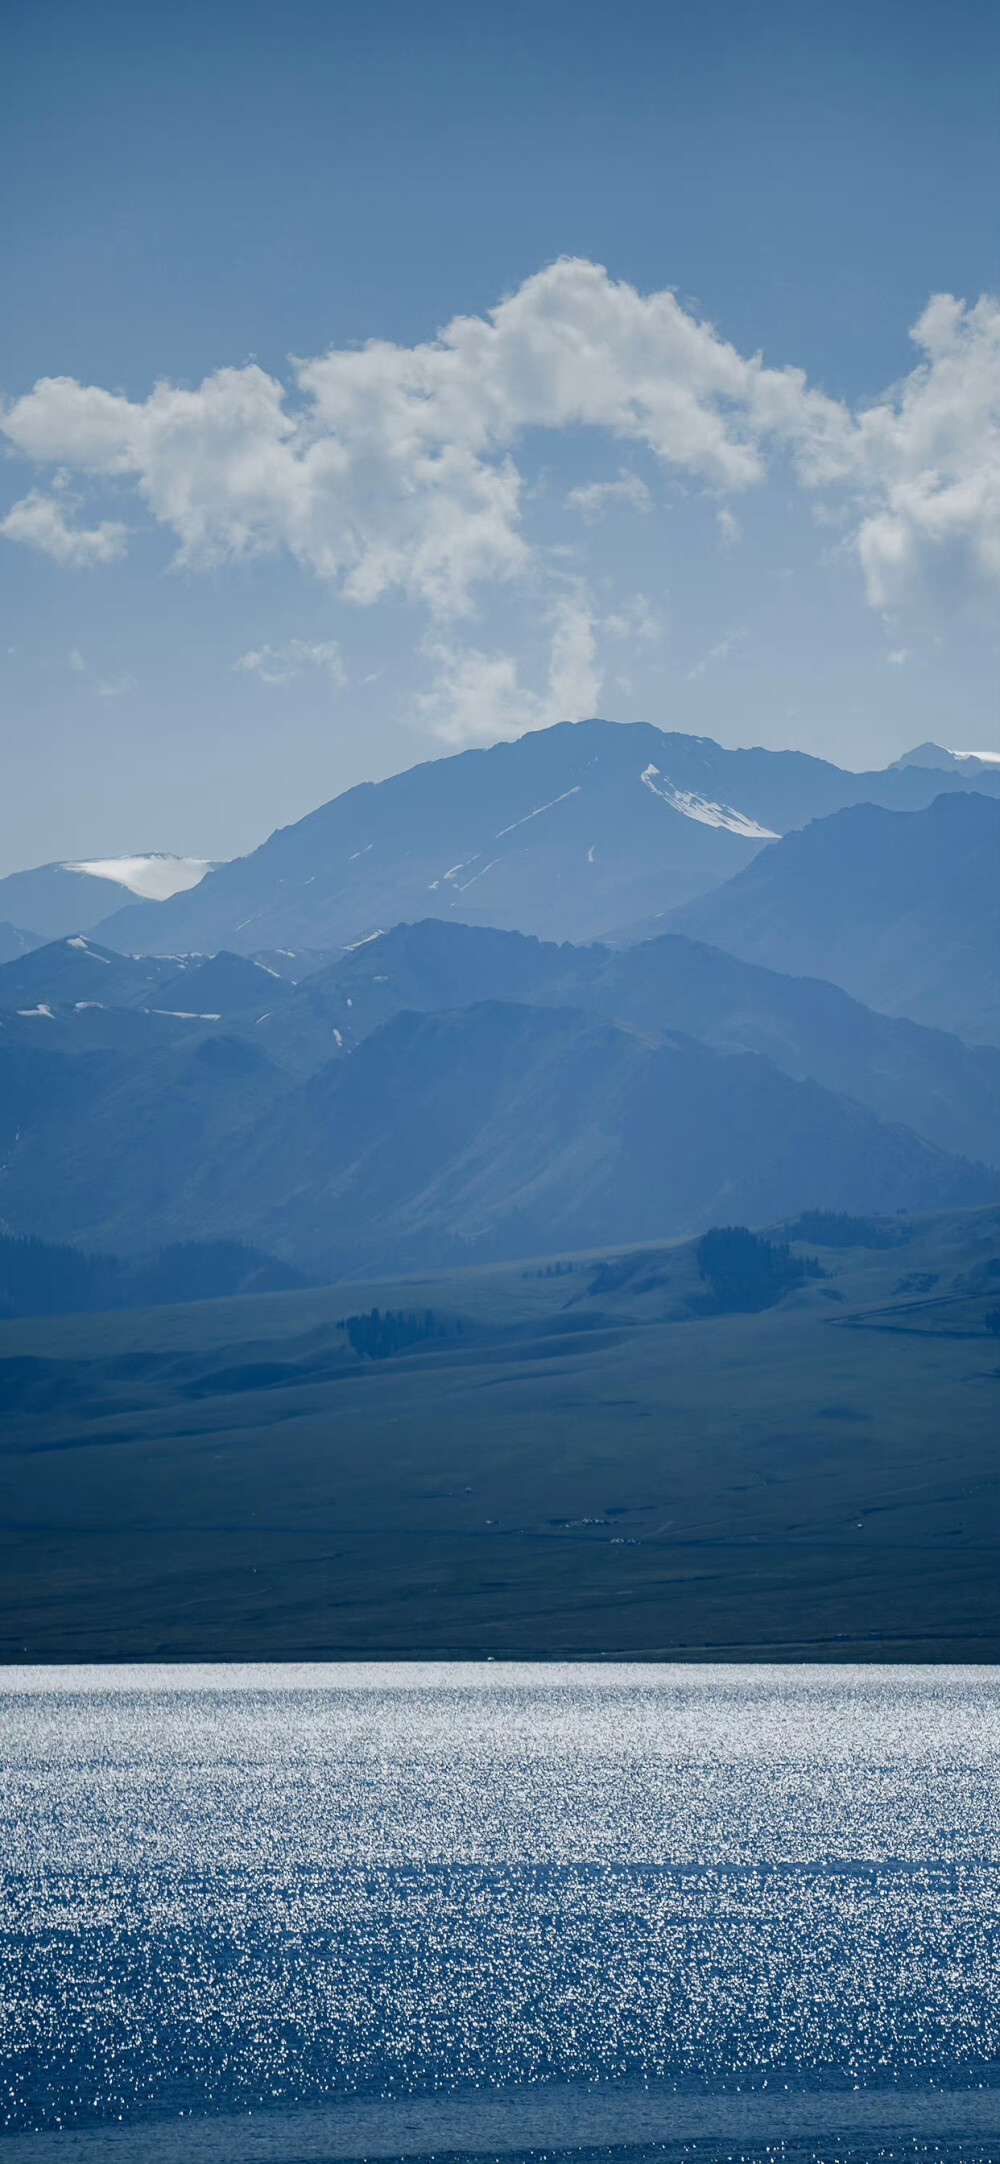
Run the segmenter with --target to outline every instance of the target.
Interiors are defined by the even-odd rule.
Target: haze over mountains
[[[132,1258],[181,1241],[242,1241],[312,1275],[396,1271],[689,1234],[719,1222],[767,1223],[805,1209],[906,1211],[986,1204],[1000,1191],[998,1002],[991,940],[1000,836],[1000,771],[963,760],[857,777],[798,754],[725,751],[706,741],[598,722],[560,727],[354,790],[182,893],[117,909],[100,938],[82,932],[16,955],[0,971],[0,1231]],[[643,941],[636,917],[615,944],[585,944],[620,908],[685,892],[696,898],[652,915],[660,935]],[[571,931],[559,944],[505,920]]]

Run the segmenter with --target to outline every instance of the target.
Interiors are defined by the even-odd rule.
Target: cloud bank
[[[588,260],[565,259],[536,274],[485,316],[455,318],[433,341],[409,347],[378,341],[294,363],[287,387],[256,365],[220,369],[194,390],[160,382],[143,402],[65,377],[46,378],[3,410],[0,425],[13,452],[121,494],[131,489],[176,543],[176,563],[195,569],[286,551],[349,603],[371,604],[396,593],[430,612],[439,681],[424,715],[448,735],[478,697],[483,713],[549,716],[558,700],[587,698],[594,685],[593,626],[573,603],[556,605],[548,688],[530,695],[519,689],[515,663],[456,643],[456,623],[473,613],[481,589],[543,577],[551,567],[526,530],[526,479],[518,452],[534,431],[592,431],[719,497],[721,540],[732,546],[740,530],[730,504],[778,469],[840,517],[872,606],[905,606],[931,585],[958,586],[1000,570],[1000,303],[935,296],[912,331],[919,357],[910,375],[858,411],[809,384],[802,371],[743,355],[665,290],[644,296]],[[73,527],[64,498],[33,489],[9,510],[0,531],[70,567],[113,561],[128,539],[121,517]],[[585,520],[649,509],[650,488],[626,466],[615,480],[580,481],[565,505]],[[267,675],[270,648],[243,663]]]

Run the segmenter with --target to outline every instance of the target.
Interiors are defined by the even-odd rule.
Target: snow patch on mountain
[[[534,809],[526,815],[500,830],[494,838],[498,839],[522,826],[562,802],[580,792],[581,785],[577,784],[550,801]]]
[[[83,860],[63,863],[59,869],[102,879],[124,887],[139,898],[161,901],[196,887],[210,870],[216,868],[213,861],[176,856],[166,853],[154,853],[144,856],[125,856],[111,859]]]
[[[681,790],[672,784],[652,762],[643,771],[640,778],[644,786],[684,816],[709,826],[719,828],[752,839],[781,839],[774,830],[769,830],[733,807],[717,803],[696,793]]]
[[[76,936],[68,939],[67,944],[71,948],[84,952],[89,958],[110,967],[110,956],[106,955],[91,947],[83,936]]]

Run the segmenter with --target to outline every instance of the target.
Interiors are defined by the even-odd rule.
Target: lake
[[[1000,1675],[973,1667],[531,1665],[495,1663],[29,1668],[0,1670],[3,2052],[0,2164],[306,2164],[306,2160],[400,2158],[800,2160],[802,2164],[918,2158],[993,2164],[997,2158]]]

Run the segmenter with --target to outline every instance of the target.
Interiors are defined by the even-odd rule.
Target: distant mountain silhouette
[[[895,769],[915,766],[926,769],[937,769],[964,774],[967,787],[985,772],[1000,764],[1000,754],[981,754],[950,750],[931,741],[926,741],[899,757],[891,766]]]
[[[974,1043],[1000,1044],[1000,804],[977,792],[942,795],[923,810],[905,815],[865,803],[791,833],[719,890],[670,915],[669,927],[771,968],[828,978],[877,1010],[955,1032]]]
[[[41,937],[9,922],[0,921],[0,966],[18,958],[44,943]]]
[[[858,776],[801,753],[724,749],[710,739],[665,733],[651,726],[594,720],[530,733],[519,740],[426,763],[377,784],[362,784],[272,836],[252,854],[214,870],[191,892],[117,909],[95,929],[98,940],[137,952],[343,948],[403,920],[432,915],[578,941],[686,901],[726,881],[791,828],[864,799],[903,809],[926,805],[942,788],[969,786],[962,776],[909,768]],[[1000,772],[984,770],[975,787],[1000,794]]]

